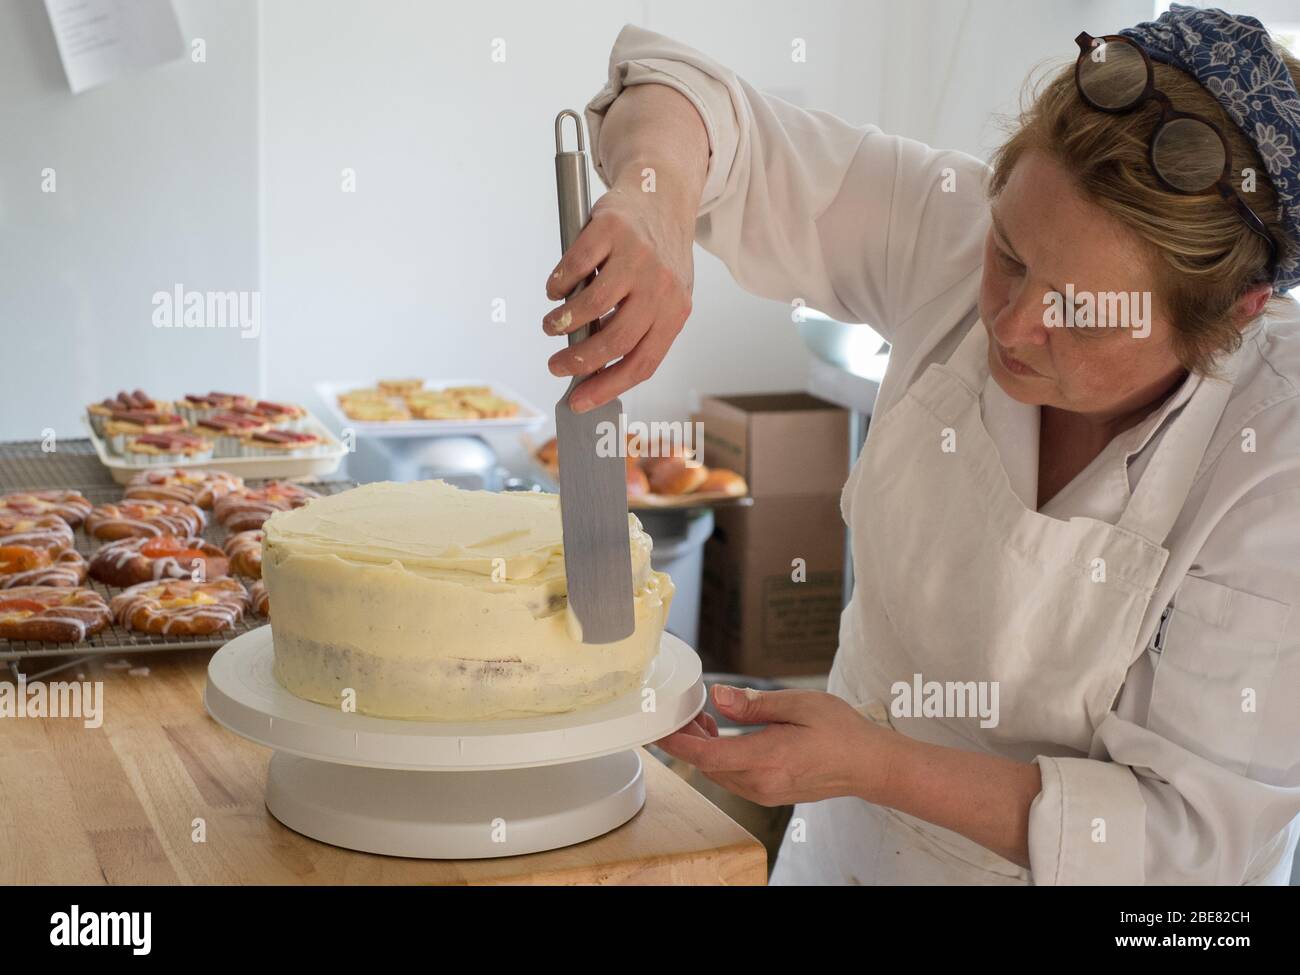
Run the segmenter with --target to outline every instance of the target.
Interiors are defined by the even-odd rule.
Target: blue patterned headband
[[[1118,32],[1138,42],[1153,60],[1169,64],[1191,75],[1217,99],[1228,115],[1256,147],[1279,198],[1281,222],[1291,246],[1280,251],[1273,287],[1284,292],[1300,284],[1300,139],[1300,96],[1274,41],[1256,18],[1228,14],[1218,9],[1200,9],[1173,3],[1170,10],[1157,19]]]

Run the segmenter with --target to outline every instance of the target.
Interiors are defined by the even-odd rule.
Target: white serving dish
[[[126,457],[113,452],[107,440],[95,433],[84,413],[81,419],[100,461],[110,472],[116,484],[126,484],[141,471],[166,467],[210,469],[222,470],[247,479],[317,477],[334,473],[349,450],[315,417],[308,413],[302,426],[302,430],[320,435],[326,442],[319,452],[308,456],[284,457],[211,457],[180,462],[169,461],[144,464],[130,462]]]
[[[535,429],[550,419],[520,396],[500,383],[477,379],[451,379],[426,382],[425,389],[432,391],[458,386],[486,386],[492,389],[493,394],[517,403],[521,411],[516,416],[499,418],[434,420],[414,419],[407,421],[358,421],[346,416],[338,402],[338,396],[347,391],[371,387],[377,384],[354,381],[319,382],[313,387],[325,405],[329,418],[339,425],[339,429],[352,429],[359,435],[376,438],[422,438],[453,435],[472,435],[506,431]]]

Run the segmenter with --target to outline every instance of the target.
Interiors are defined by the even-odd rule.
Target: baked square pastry
[[[472,410],[479,418],[500,418],[516,416],[519,412],[518,404],[510,400],[488,393],[465,394],[461,396],[461,403],[466,407]]]
[[[262,555],[262,547],[264,532],[261,528],[237,532],[229,536],[224,545],[224,550],[229,560],[230,570],[236,574],[256,579],[261,579]]]
[[[206,526],[206,515],[196,506],[180,502],[143,500],[125,500],[118,503],[106,503],[96,506],[87,517],[84,528],[88,535],[104,540],[115,540],[128,537],[151,537],[165,535],[188,537],[200,535]]]
[[[174,433],[184,430],[188,424],[179,414],[148,411],[120,411],[112,413],[104,424],[104,436],[108,441],[112,449],[118,453],[124,452],[127,442],[130,438],[146,434]]]
[[[243,478],[222,471],[164,467],[140,472],[132,477],[125,490],[125,498],[130,499],[165,500],[192,504],[204,509],[211,509],[216,499],[243,486]]]
[[[249,434],[242,438],[241,449],[242,456],[255,457],[275,457],[306,456],[315,453],[325,442],[324,438],[311,432],[282,429],[269,429],[264,431]]]
[[[31,516],[46,514],[57,515],[74,528],[80,525],[93,506],[79,491],[70,489],[54,489],[12,493],[0,495],[0,514],[10,513]]]
[[[403,396],[413,393],[423,388],[425,380],[419,379],[388,379],[378,381],[378,388],[385,394]]]
[[[75,537],[72,529],[65,520],[54,514],[28,515],[0,512],[0,545],[21,545],[41,548],[54,554],[73,547],[75,543]]]
[[[256,416],[268,422],[272,428],[298,429],[307,416],[307,411],[302,407],[295,404],[259,400],[251,404],[237,404],[228,412]]]
[[[427,395],[423,394],[407,398],[407,407],[416,419],[428,420],[476,419],[480,416],[474,409],[456,398],[439,393]]]
[[[9,640],[66,643],[81,642],[104,628],[111,620],[110,608],[101,595],[89,589],[42,586],[26,586],[9,589],[0,594],[0,638]]]
[[[222,549],[200,537],[179,538],[171,535],[125,538],[105,544],[94,553],[90,561],[89,574],[93,578],[108,585],[126,587],[145,581],[169,579],[215,579],[227,574],[229,566],[228,558]]]
[[[127,462],[133,465],[158,464],[174,464],[207,460],[213,456],[214,444],[212,440],[195,434],[183,432],[149,434],[128,438],[123,452]]]
[[[254,402],[253,398],[247,396],[213,391],[207,394],[188,394],[176,403],[176,410],[191,423],[217,412],[226,411],[239,404],[247,405]]]
[[[267,418],[249,413],[239,413],[227,411],[214,413],[197,421],[194,425],[194,432],[212,441],[215,445],[217,456],[230,457],[240,456],[243,438],[250,434],[271,429],[271,423]]]
[[[88,417],[92,428],[97,435],[103,436],[105,423],[113,413],[129,411],[148,411],[160,413],[173,413],[173,405],[169,402],[154,399],[140,390],[133,391],[121,391],[114,397],[107,398],[98,403],[90,404],[87,408]]]
[[[73,548],[57,551],[26,545],[0,545],[0,589],[8,589],[21,586],[47,586],[70,587],[81,585],[87,576],[87,563],[83,556]]]
[[[363,422],[386,422],[411,420],[412,416],[410,409],[399,401],[390,400],[385,398],[340,398],[340,405],[345,415],[351,419]]]
[[[300,507],[319,495],[314,491],[286,481],[274,481],[257,488],[248,487],[231,492],[217,501],[214,507],[214,515],[219,524],[232,533],[261,528],[266,519],[278,511],[285,511]]]
[[[153,634],[194,635],[210,634],[229,628],[241,619],[248,606],[248,595],[242,583],[230,576],[201,582],[182,580],[149,581],[132,586],[112,598],[110,605],[114,619],[129,629]]]

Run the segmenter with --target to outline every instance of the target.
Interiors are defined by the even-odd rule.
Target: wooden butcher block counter
[[[766,882],[766,854],[761,844],[648,753],[643,752],[647,798],[644,808],[626,825],[595,839],[556,851],[490,860],[428,861],[387,857],[340,849],[304,837],[279,824],[264,807],[264,788],[271,751],[226,731],[210,718],[201,703],[210,651],[181,650],[127,655],[133,671],[110,663],[119,658],[98,656],[43,679],[103,681],[103,727],[88,729],[79,718],[0,717],[0,884],[723,884],[752,885]],[[196,820],[204,821],[206,841],[195,842]],[[14,680],[0,663],[0,680]]]

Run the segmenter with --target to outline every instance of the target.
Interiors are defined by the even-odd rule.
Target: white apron
[[[1110,711],[1130,666],[1143,651],[1139,630],[1169,552],[1162,545],[1181,509],[1232,388],[1231,381],[1203,384],[1166,431],[1116,526],[1084,516],[1061,521],[1027,508],[1015,493],[981,417],[981,392],[990,381],[986,328],[977,320],[947,363],[932,363],[894,406],[872,422],[865,448],[845,488],[841,504],[851,533],[856,587],[841,622],[840,642],[828,688],[869,718],[917,740],[1028,761],[1039,755],[1089,755],[1094,730]],[[1030,872],[955,833],[854,797],[798,805],[783,845],[771,880],[775,884],[1031,884]],[[998,682],[998,724],[985,728],[978,717],[921,717],[890,714],[895,681],[912,684],[917,673],[924,682]],[[1235,374],[1235,357],[1224,370]]]

